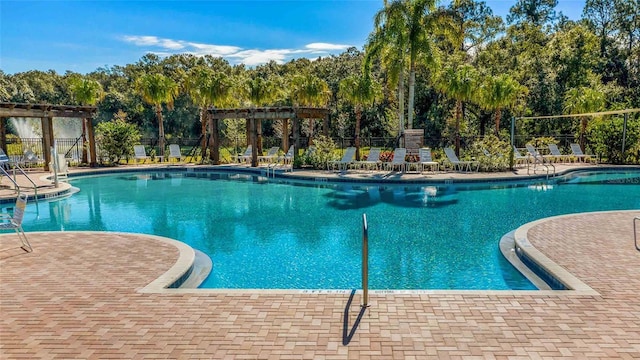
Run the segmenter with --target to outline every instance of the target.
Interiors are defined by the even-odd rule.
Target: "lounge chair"
[[[479,170],[479,162],[475,161],[462,161],[458,159],[453,148],[449,147],[444,147],[444,151],[448,161],[452,166],[454,170],[463,171],[463,167],[465,171],[471,171],[473,164],[476,168],[475,172]]]
[[[236,163],[245,162],[250,162],[252,157],[252,145],[248,145],[248,146],[245,151],[242,155],[236,155],[234,158]]]
[[[144,145],[134,145],[134,157],[137,163],[138,160],[142,160],[143,164],[148,158],[149,160],[149,156],[147,156],[146,151]]]
[[[397,168],[402,172],[406,172],[407,162],[405,161],[406,153],[406,148],[396,148],[394,151],[392,161],[387,163],[385,163],[386,167],[389,171],[393,171]]]
[[[294,159],[294,145],[291,145],[286,154],[277,158],[277,163],[282,163],[283,165],[292,164]]]
[[[549,156],[544,156],[537,151],[533,146],[532,144],[525,144],[526,148],[530,157],[533,161],[534,165],[540,163],[538,164],[543,164],[545,163],[545,159],[549,159],[551,157]]]
[[[352,164],[355,156],[356,151],[356,147],[348,147],[345,151],[344,155],[343,155],[342,159],[333,161],[328,161],[327,166],[327,170],[347,170],[350,164]]]
[[[39,166],[44,162],[30,149],[25,149],[23,153],[23,156],[22,161],[25,167],[30,168],[32,165]]]
[[[549,149],[551,154],[549,157],[556,161],[565,162],[563,161],[568,160],[570,159],[570,155],[563,155],[558,148],[556,144],[548,144]]]
[[[589,154],[584,154],[579,144],[575,143],[571,143],[570,146],[573,154],[570,156],[572,156],[578,159],[578,161],[582,162],[586,162],[588,160],[591,162],[597,162],[597,159],[593,156]]]
[[[439,163],[433,160],[432,157],[431,150],[428,148],[420,148],[418,152],[419,160],[420,172],[422,172],[428,167],[432,171],[439,171]]]
[[[378,169],[381,163],[380,158],[381,148],[377,147],[372,147],[370,150],[366,160],[357,161],[353,163],[354,166],[360,168],[365,168],[369,170],[374,169]]]
[[[173,144],[169,145],[169,152],[168,161],[170,162],[172,158],[176,158],[179,163],[181,161],[182,157],[180,148],[178,144]]]
[[[20,239],[22,244],[21,248],[27,252],[32,252],[33,250],[22,227],[22,223],[27,202],[27,194],[22,193],[17,196],[15,207],[14,206],[13,215],[8,213],[4,213],[0,214],[0,229],[4,230],[8,230],[12,229],[16,231],[17,234]]]
[[[527,164],[529,161],[529,157],[526,156],[521,154],[519,150],[514,146],[513,145],[514,157],[514,165],[523,164]]]
[[[279,147],[275,146],[276,147],[271,147],[268,151],[266,155],[262,156],[258,156],[258,162],[266,162],[270,163],[275,161],[276,159],[277,161],[278,155]]]

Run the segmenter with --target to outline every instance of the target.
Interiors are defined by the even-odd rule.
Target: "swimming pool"
[[[549,216],[586,211],[640,209],[640,171],[574,173],[552,182],[521,184],[375,185],[339,183],[292,183],[244,174],[205,172],[151,172],[116,174],[76,178],[70,182],[82,190],[69,198],[29,205],[24,224],[25,231],[60,230],[85,230],[139,232],[159,235],[180,240],[209,255],[214,263],[212,272],[201,288],[224,288],[347,289],[360,288],[362,213],[366,213],[369,225],[369,284],[372,289],[535,289],[532,285],[503,258],[497,245],[502,235],[530,221]]]

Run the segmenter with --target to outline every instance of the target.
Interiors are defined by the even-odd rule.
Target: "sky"
[[[135,63],[148,52],[163,56],[184,53],[225,57],[231,64],[243,63],[248,66],[255,66],[273,60],[279,63],[302,57],[313,59],[340,53],[352,46],[361,50],[373,28],[373,15],[383,7],[383,0],[211,0],[189,1],[152,0],[140,1],[88,0],[63,1],[59,0],[33,1],[25,0],[0,0],[0,70],[7,74],[36,70],[53,70],[60,74],[70,71],[85,74],[101,68]],[[574,20],[580,18],[586,0],[559,0],[555,10]],[[504,18],[516,0],[484,0],[494,13]]]

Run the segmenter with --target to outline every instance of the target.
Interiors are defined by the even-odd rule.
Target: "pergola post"
[[[295,163],[295,161],[298,157],[298,150],[300,147],[300,139],[299,135],[300,131],[299,120],[297,116],[297,114],[293,114],[293,118],[292,119],[293,123],[292,127],[293,135],[294,155],[294,159],[293,163]]]
[[[282,119],[282,148],[284,152],[287,152],[289,147],[289,119],[285,118],[286,119]]]
[[[53,145],[54,141],[52,117],[41,117],[41,124],[43,139],[43,147],[44,169],[46,172],[51,170],[49,166],[52,158],[51,148]]]
[[[219,133],[219,119],[210,119],[211,147],[210,156],[213,164],[218,165],[220,164],[220,153],[219,148],[220,144]]]
[[[94,118],[90,117],[86,119],[86,128],[88,136],[89,156],[90,157],[89,162],[90,167],[97,167],[97,151],[95,138],[95,134],[93,124],[93,119]]]
[[[252,114],[252,116],[249,121],[250,125],[250,138],[251,142],[250,143],[252,147],[251,160],[251,167],[257,167],[258,162],[257,139],[257,122],[258,122]]]
[[[0,147],[7,155],[8,153],[6,141],[6,123],[9,119],[5,117],[1,117],[0,120]]]
[[[256,148],[257,152],[257,154],[262,154],[263,149],[262,126],[262,120],[260,119],[256,119],[256,131],[257,141],[256,139],[257,144]]]
[[[329,131],[330,125],[329,118],[329,114],[327,111],[327,113],[323,119],[323,134],[325,137],[329,137]]]
[[[87,118],[83,118],[82,121],[82,150],[82,157],[81,162],[85,164],[88,163],[88,150],[86,146],[87,136],[86,137],[87,126],[86,124],[88,120]]]

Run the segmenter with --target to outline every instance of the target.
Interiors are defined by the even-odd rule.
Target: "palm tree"
[[[70,78],[69,85],[72,95],[80,104],[94,106],[105,96],[102,86],[98,81],[83,77],[75,76]],[[91,166],[94,166],[95,158],[95,144],[93,138],[93,127],[91,123],[91,119],[83,119],[82,123],[83,145],[86,141],[85,135],[87,132],[87,126],[89,133],[89,147],[91,148],[92,156],[92,162]],[[88,161],[87,146],[83,146],[82,157],[82,162],[87,163]]]
[[[521,85],[515,80],[507,74],[503,74],[496,77],[490,76],[485,79],[481,87],[480,98],[478,99],[484,109],[495,111],[494,117],[495,121],[495,135],[498,136],[500,127],[501,115],[501,110],[505,108],[509,108],[515,105],[520,95],[526,92],[526,88]]]
[[[455,152],[458,157],[460,153],[460,121],[462,116],[463,102],[468,101],[472,99],[477,81],[477,76],[474,68],[470,65],[464,65],[456,69],[449,67],[445,68],[439,73],[436,85],[437,88],[448,96],[456,100],[455,111]]]
[[[605,107],[606,99],[605,93],[600,86],[592,87],[584,86],[586,87],[571,88],[565,93],[564,100],[565,111],[574,114],[581,114],[601,111]],[[583,151],[585,151],[585,137],[588,120],[587,116],[581,116],[580,141],[580,146]]]
[[[400,128],[402,132],[404,125],[404,72],[408,56],[409,72],[408,128],[413,128],[413,122],[415,95],[415,81],[416,63],[421,55],[427,55],[425,59],[427,64],[433,64],[435,48],[432,44],[430,35],[432,28],[437,22],[430,19],[426,16],[435,9],[436,0],[393,0],[389,2],[385,0],[383,9],[378,12],[374,18],[375,29],[368,42],[368,50],[374,54],[381,54],[383,58],[383,63],[389,66],[393,79],[398,79],[398,96],[400,111]]]
[[[207,113],[208,108],[213,106],[224,107],[229,103],[231,96],[232,83],[229,77],[225,73],[213,70],[207,67],[196,67],[191,70],[185,82],[185,87],[193,101],[200,109],[201,135],[201,144],[203,159],[206,152]],[[211,153],[210,155],[214,163],[218,163],[220,155]],[[213,133],[212,137],[217,138]],[[217,149],[216,145],[212,149]]]
[[[162,110],[162,105],[166,103],[169,109],[173,109],[173,102],[178,93],[178,84],[171,79],[161,74],[158,73],[154,74],[146,74],[137,79],[135,86],[136,90],[143,100],[149,104],[154,106],[158,121],[160,156],[164,157],[164,128]]]
[[[291,82],[291,89],[290,96],[294,106],[299,106],[322,107],[326,106],[332,95],[327,82],[314,75],[308,73],[303,75],[298,74],[294,76]],[[313,140],[314,120],[310,119],[309,145],[311,145]]]
[[[356,160],[360,161],[360,133],[361,115],[363,106],[370,104],[373,104],[382,97],[382,87],[366,72],[362,75],[352,75],[342,80],[339,84],[339,97],[343,99],[354,106],[356,118],[355,129]]]

